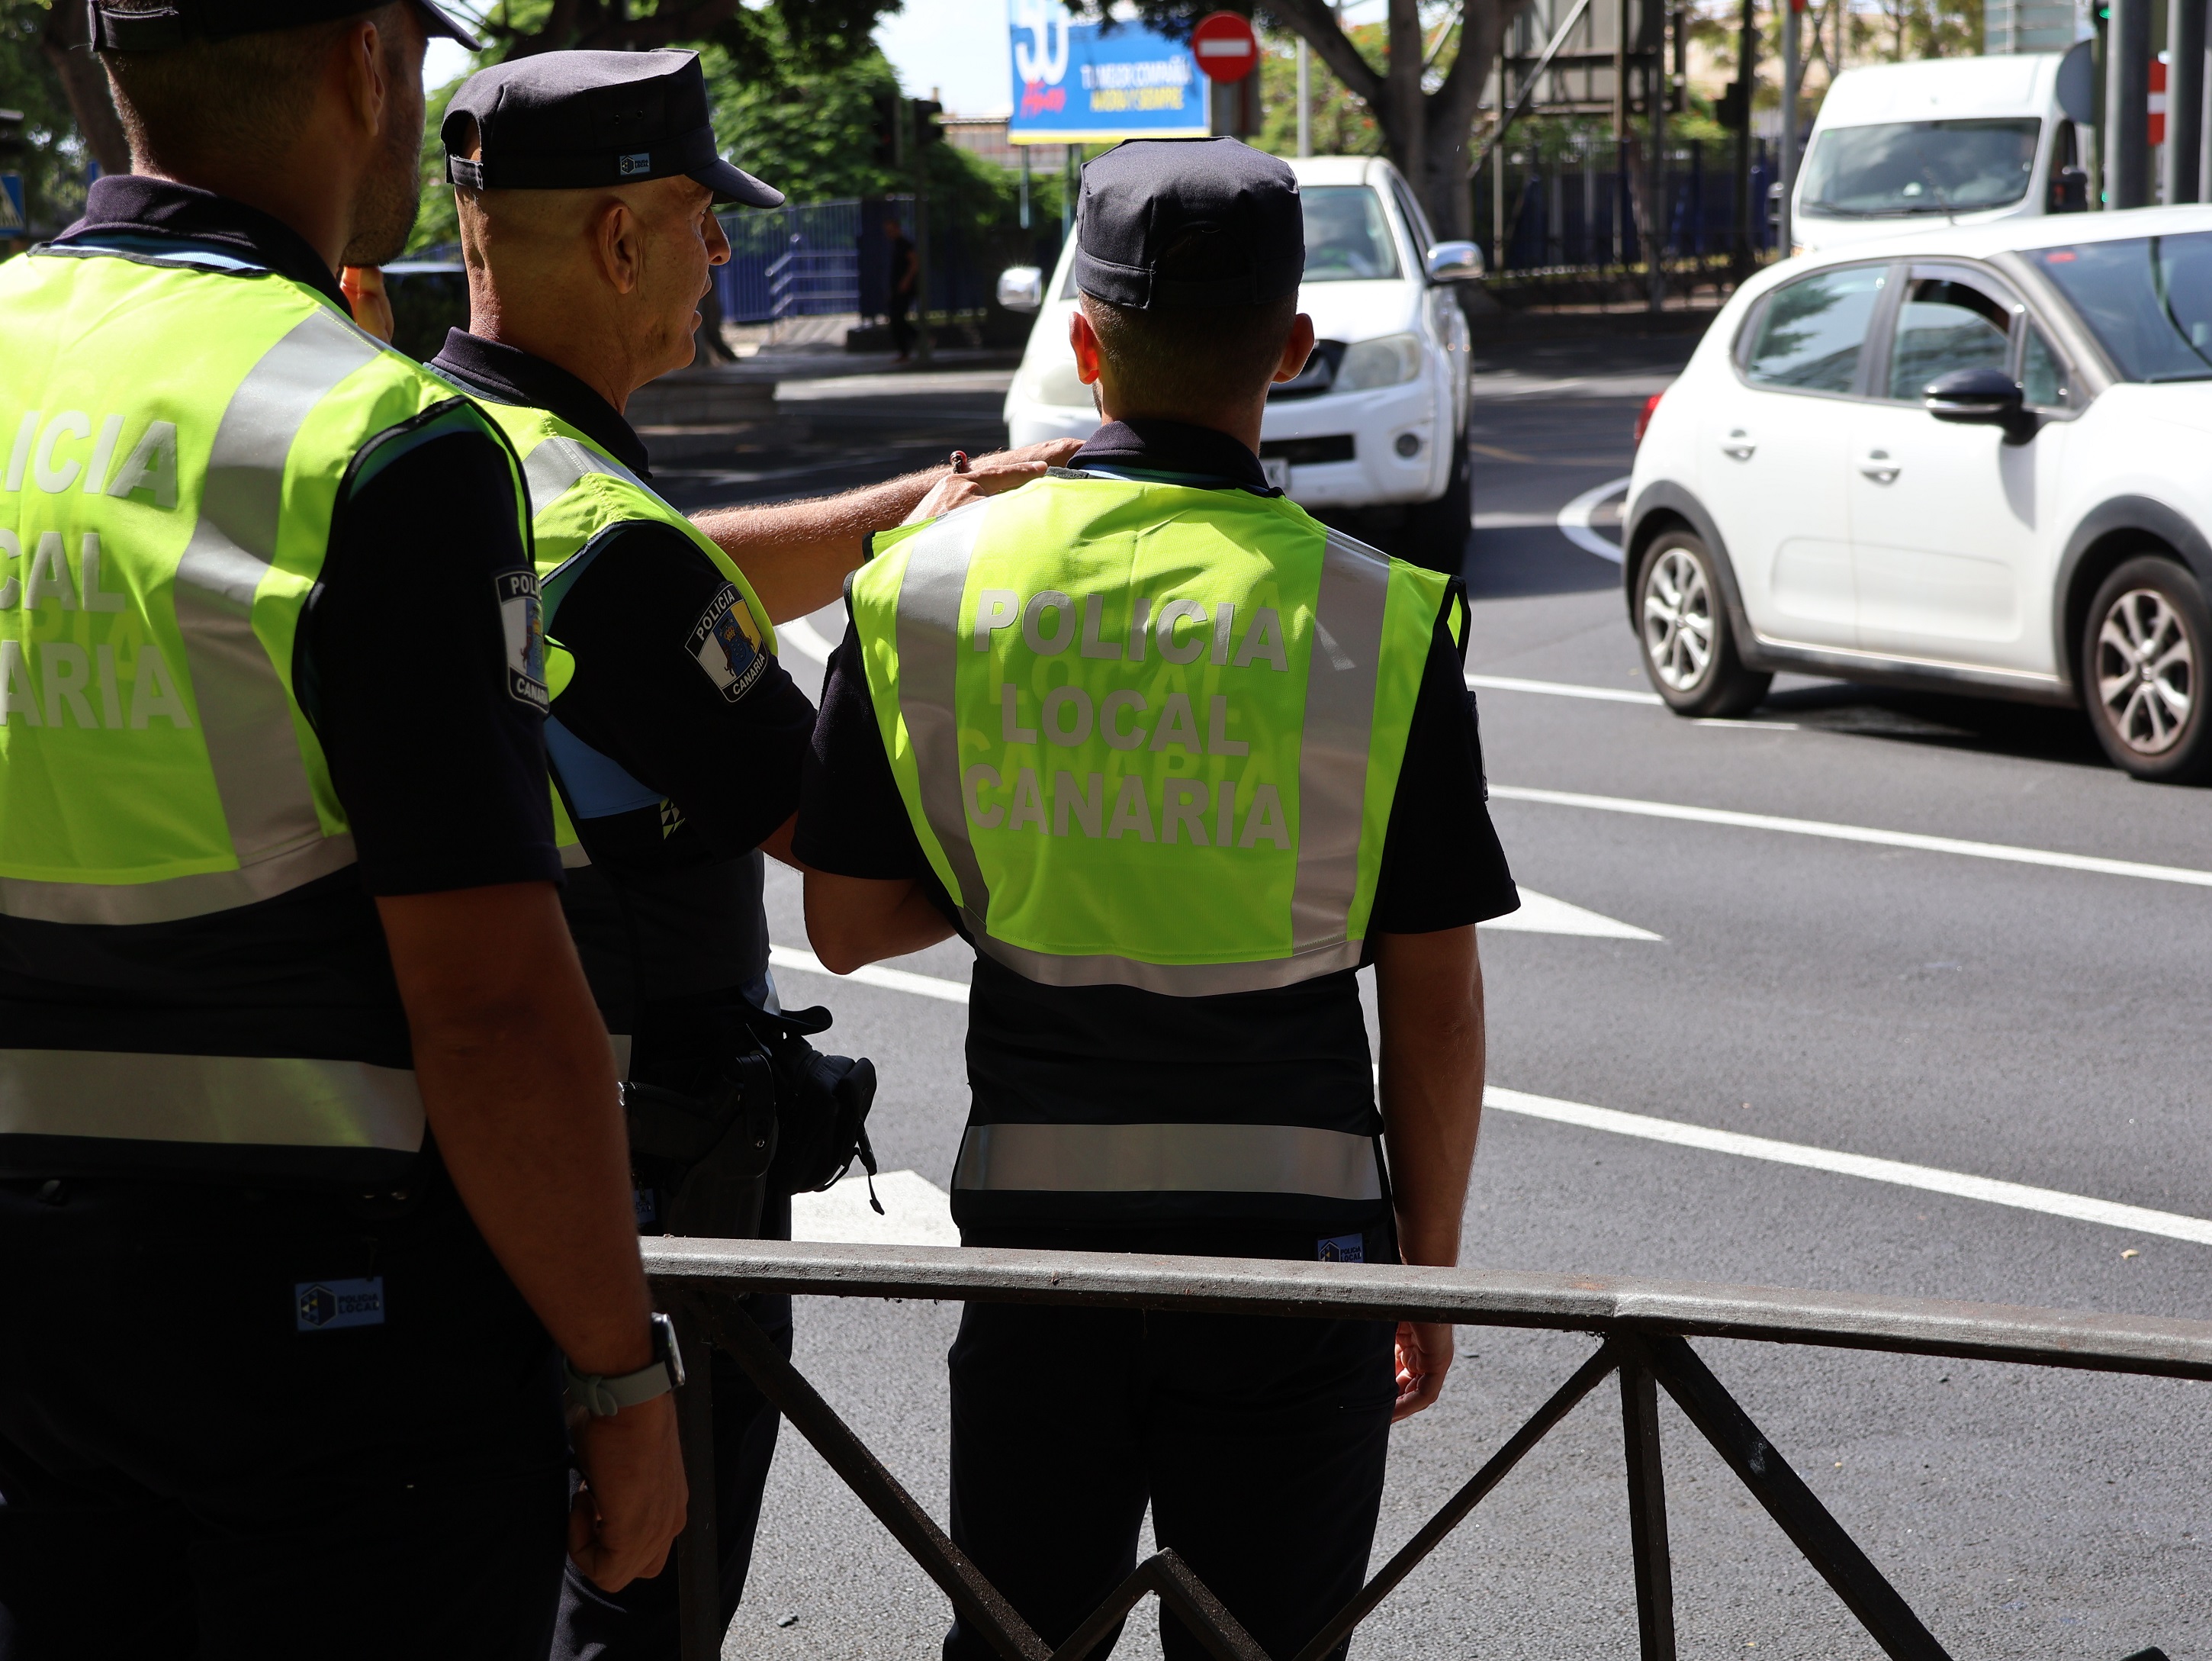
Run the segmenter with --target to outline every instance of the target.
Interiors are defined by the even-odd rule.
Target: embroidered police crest
[[[504,671],[510,696],[543,713],[550,707],[545,676],[544,646],[539,584],[534,573],[525,571],[499,572],[495,580],[500,608],[505,648]]]
[[[695,625],[686,648],[726,702],[734,703],[743,698],[765,670],[767,661],[757,626],[735,584],[725,584]]]

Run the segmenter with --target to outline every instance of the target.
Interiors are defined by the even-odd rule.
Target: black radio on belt
[[[878,1168],[865,1129],[878,1082],[872,1061],[820,1054],[806,1039],[833,1023],[826,1007],[772,1013],[748,1006],[741,1014],[748,1038],[730,1057],[713,1087],[700,1098],[644,1083],[623,1085],[623,1100],[641,1232],[726,1238],[757,1236],[767,1196],[826,1189],[843,1177],[857,1157],[871,1181],[871,1203],[880,1213],[872,1181]]]

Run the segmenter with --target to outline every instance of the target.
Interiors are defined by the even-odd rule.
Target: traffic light
[[[882,91],[872,96],[869,125],[871,138],[871,160],[878,167],[895,169],[900,163],[899,131],[902,101],[895,92]]]
[[[910,102],[915,141],[919,144],[943,142],[945,137],[944,129],[937,124],[944,111],[941,103],[934,100],[915,100]]]
[[[23,132],[25,119],[23,112],[9,109],[0,109],[0,165],[20,161],[25,154],[26,146]]]
[[[1743,82],[1732,81],[1727,83],[1722,95],[1713,103],[1714,117],[1717,124],[1725,129],[1741,129],[1747,125],[1748,112]]]

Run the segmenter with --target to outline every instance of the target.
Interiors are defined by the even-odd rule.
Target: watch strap
[[[621,1410],[667,1395],[684,1382],[683,1366],[672,1322],[665,1313],[653,1315],[655,1357],[646,1366],[622,1375],[580,1374],[564,1358],[565,1392],[568,1402],[596,1418],[612,1417]]]

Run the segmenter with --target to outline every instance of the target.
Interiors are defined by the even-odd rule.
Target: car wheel
[[[1456,443],[1454,462],[1444,492],[1436,501],[1407,508],[1398,542],[1405,559],[1453,576],[1462,574],[1472,525],[1471,467],[1464,435]]]
[[[1678,714],[1698,717],[1738,715],[1756,707],[1771,684],[1771,673],[1750,671],[1741,664],[1734,643],[1713,557],[1699,538],[1685,529],[1663,532],[1644,553],[1638,574],[1637,619],[1647,674],[1662,699]]]
[[[2212,772],[2212,721],[2207,719],[2201,681],[2212,656],[2212,622],[2203,592],[2191,573],[2172,558],[2146,555],[2125,562],[2100,585],[2087,612],[2081,659],[2082,697],[2099,740],[2115,764],[2138,779],[2167,782],[2195,782]]]

